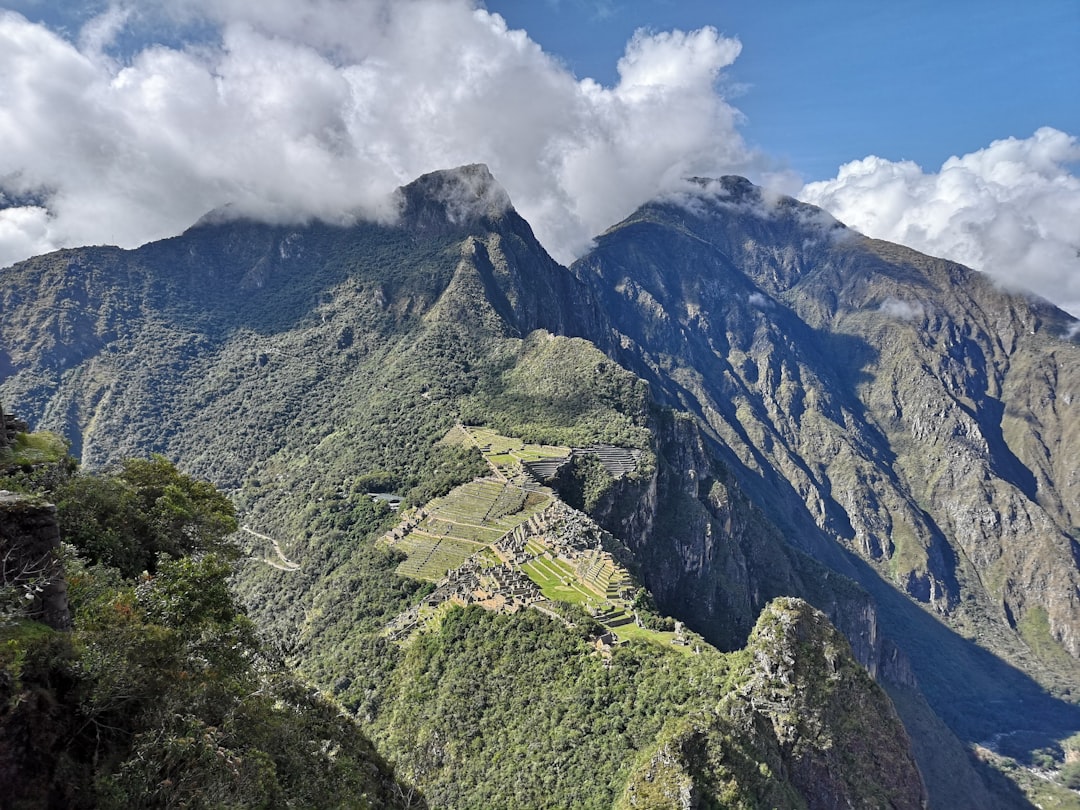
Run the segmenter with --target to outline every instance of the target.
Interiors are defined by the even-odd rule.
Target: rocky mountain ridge
[[[852,234],[818,210],[787,200],[771,201],[741,179],[725,178],[711,194],[693,203],[653,203],[598,239],[597,249],[573,266],[578,277],[594,279],[606,312],[633,347],[629,367],[647,376],[666,400],[694,413],[724,447],[748,492],[758,491],[780,511],[788,536],[815,555],[832,555],[814,538],[819,532],[876,566],[912,597],[953,618],[997,604],[1005,635],[1022,623],[1025,606],[1045,612],[1051,636],[1076,657],[1075,475],[1060,465],[1077,451],[1077,433],[1062,415],[1076,395],[1078,347],[1066,338],[1070,318],[1047,304],[1008,295],[966,268]],[[748,214],[721,216],[733,207]]]
[[[765,194],[740,178],[696,181],[684,193],[653,202],[598,238],[595,250],[567,270],[550,259],[483,166],[429,175],[404,188],[397,222],[281,227],[212,219],[180,236],[133,251],[99,248],[62,251],[10,267],[0,302],[0,393],[36,425],[64,432],[91,467],[133,454],[159,450],[234,491],[259,530],[296,538],[287,552],[300,564],[298,598],[260,571],[241,577],[254,616],[297,643],[298,657],[339,637],[338,612],[369,613],[340,594],[384,564],[360,547],[365,480],[378,480],[418,499],[433,480],[468,464],[434,443],[463,414],[559,444],[610,442],[647,448],[655,463],[634,481],[600,482],[593,515],[629,547],[660,606],[727,650],[741,647],[764,605],[776,596],[799,595],[827,613],[849,638],[859,660],[889,686],[924,690],[933,708],[967,741],[1016,729],[1019,717],[1047,727],[1077,723],[1074,708],[1043,693],[1041,683],[1066,696],[1077,687],[1076,472],[1069,467],[1080,433],[1069,416],[1080,369],[1067,315],[1045,304],[1005,294],[964,268],[858,236],[813,207]],[[921,765],[940,750],[926,744]]]

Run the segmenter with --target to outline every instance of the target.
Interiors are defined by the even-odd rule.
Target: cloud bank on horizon
[[[1080,143],[1077,138],[1051,128],[1041,128],[1028,139],[1006,138],[970,154],[948,159],[937,173],[927,173],[910,161],[893,162],[872,156],[843,165],[834,179],[808,184],[797,196],[829,211],[846,224],[870,236],[904,244],[925,253],[953,260],[990,274],[1006,286],[1035,291],[1075,315],[1080,316],[1080,179],[1069,172],[1071,163],[1080,162]]]
[[[709,27],[689,32],[639,32],[628,42],[613,87],[576,77],[529,38],[471,0],[130,0],[114,0],[70,34],[0,11],[0,266],[63,246],[109,243],[131,246],[178,233],[213,208],[229,203],[237,213],[277,222],[390,216],[389,192],[425,172],[475,162],[486,162],[551,253],[564,262],[583,252],[593,236],[690,175],[739,174],[820,205],[858,230],[969,264],[1033,289],[1080,315],[1080,274],[1077,261],[1080,184],[1068,165],[1080,158],[1075,137],[1045,129],[1026,140],[1007,140],[946,163],[938,174],[872,157],[844,165],[835,179],[804,187],[792,171],[746,144],[739,131],[740,114],[720,90],[723,71],[739,57],[741,43]],[[119,42],[145,42],[118,59]]]

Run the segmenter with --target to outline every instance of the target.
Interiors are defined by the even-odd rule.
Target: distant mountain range
[[[848,744],[872,722],[864,712],[846,727],[833,702],[811,707],[847,759],[801,758],[810,727],[776,724],[758,754],[793,793],[764,795],[734,768],[740,801],[828,807],[843,799],[861,806],[916,806],[926,795],[935,807],[1026,807],[1030,799],[970,751],[977,742],[1030,753],[1080,729],[1080,348],[1067,314],[1043,301],[1004,291],[968,268],[856,234],[819,209],[767,193],[741,178],[696,179],[683,192],[654,200],[598,237],[592,250],[567,269],[550,258],[484,166],[470,166],[424,176],[399,191],[400,218],[393,224],[273,226],[212,215],[180,236],[134,250],[94,247],[60,251],[5,268],[0,296],[0,402],[38,428],[65,434],[87,467],[158,451],[231,492],[252,532],[275,538],[295,571],[266,566],[255,549],[236,584],[252,616],[298,669],[370,724],[375,742],[437,806],[503,806],[489,750],[468,747],[497,707],[478,700],[473,729],[444,724],[447,696],[418,687],[436,672],[476,665],[439,630],[403,649],[385,640],[385,622],[424,595],[423,584],[393,575],[399,559],[374,543],[396,519],[367,493],[393,492],[415,507],[484,471],[479,459],[439,440],[456,424],[480,425],[542,445],[631,447],[641,462],[633,474],[616,477],[585,461],[565,467],[548,485],[618,539],[628,569],[649,592],[656,612],[673,617],[723,652],[766,643],[768,616],[806,628],[777,643],[798,659],[798,638],[821,650],[829,633],[779,597],[804,598],[844,633],[855,657],[890,696],[907,730],[878,745],[894,766],[911,746],[922,777],[889,786]],[[702,716],[673,713],[652,747],[634,743],[607,775],[606,804],[646,807],[658,762],[679,762],[665,796],[691,795],[697,807],[720,803],[732,736]],[[506,626],[454,626],[513,648],[513,626],[537,634],[531,623],[510,616]],[[541,769],[520,779],[563,790],[555,748]],[[769,670],[778,680],[754,687],[761,701],[783,684],[829,680],[823,669],[803,681]],[[442,769],[450,761],[476,779],[452,790]],[[564,744],[581,747],[603,735],[592,726]]]

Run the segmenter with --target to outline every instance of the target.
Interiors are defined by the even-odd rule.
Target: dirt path
[[[246,526],[242,526],[241,530],[253,536],[271,543],[272,547],[280,562],[269,558],[264,558],[263,562],[278,570],[287,571],[297,571],[302,567],[297,563],[288,559],[281,549],[279,542],[275,539],[264,534],[257,532]]]

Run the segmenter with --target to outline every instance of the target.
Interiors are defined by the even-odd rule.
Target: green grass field
[[[489,462],[499,467],[510,466],[519,461],[535,461],[553,458],[567,458],[570,454],[571,448],[562,446],[529,444],[520,439],[503,436],[488,428],[469,426],[455,426],[442,438],[442,444],[476,446],[483,449]]]
[[[589,603],[600,601],[596,595],[580,585],[572,570],[560,561],[539,557],[521,566],[521,570],[538,586],[545,597],[554,601],[562,601],[583,606]]]
[[[60,435],[47,431],[41,431],[33,433],[18,433],[12,446],[0,449],[0,464],[11,465],[27,465],[59,462],[66,454],[70,445]]]

